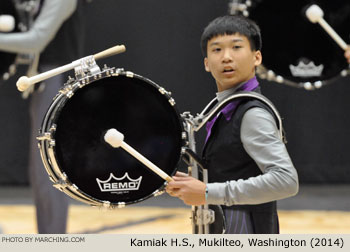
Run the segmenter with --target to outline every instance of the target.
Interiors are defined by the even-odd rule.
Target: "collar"
[[[235,90],[232,94],[233,94],[239,91],[251,91],[257,88],[259,84],[255,75],[253,78],[249,80],[239,88]],[[235,109],[239,103],[239,101],[233,101],[226,105],[220,112],[221,113],[224,115],[226,120],[229,121],[231,118]],[[228,97],[227,95],[226,99]]]
[[[205,141],[205,144],[211,134],[211,130],[220,113],[222,113],[227,121],[231,119],[234,112],[236,108],[240,101],[239,100],[235,100],[226,105],[218,114],[217,116],[212,119],[212,120],[207,122],[206,126],[207,134]],[[236,88],[234,93],[240,91],[251,91],[255,89],[259,86],[256,76],[255,76],[242,85],[236,90]]]

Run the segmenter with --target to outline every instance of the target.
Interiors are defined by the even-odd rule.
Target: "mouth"
[[[234,71],[234,69],[232,68],[224,68],[223,73],[227,74],[235,72]]]

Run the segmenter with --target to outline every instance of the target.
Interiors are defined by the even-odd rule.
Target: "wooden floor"
[[[191,234],[190,212],[190,208],[181,208],[143,207],[127,207],[122,209],[110,210],[102,210],[82,205],[71,205],[69,210],[68,229],[68,233],[95,233],[151,234]],[[279,213],[280,219],[281,233],[289,233],[304,234],[308,233],[321,234],[329,234],[333,233],[344,234],[350,234],[350,212],[344,211],[313,211],[297,210],[291,211],[281,210]],[[21,234],[36,233],[35,218],[35,210],[32,204],[14,205],[6,205],[0,205],[0,228],[3,234]]]

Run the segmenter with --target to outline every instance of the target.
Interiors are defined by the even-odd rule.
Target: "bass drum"
[[[344,52],[319,24],[315,24],[310,22],[305,15],[305,11],[311,4],[317,4],[324,12],[324,18],[345,41],[349,43],[350,5],[350,1],[344,0],[305,0],[291,1],[269,0],[253,0],[247,9],[248,16],[261,27],[263,46],[262,50],[263,56],[263,65],[258,72],[259,76],[299,87],[320,87],[330,82],[340,76],[347,74],[348,65],[344,57]],[[305,86],[306,83],[310,84]]]
[[[38,139],[44,165],[55,186],[71,197],[90,205],[107,207],[111,208],[136,203],[158,194],[164,190],[165,181],[121,148],[113,148],[103,140],[107,129],[115,128],[126,136],[123,140],[169,175],[173,175],[180,160],[185,136],[183,129],[183,124],[176,108],[174,99],[170,97],[170,93],[152,81],[141,76],[128,72],[108,68],[97,74],[65,85],[53,101],[43,121],[41,133]]]

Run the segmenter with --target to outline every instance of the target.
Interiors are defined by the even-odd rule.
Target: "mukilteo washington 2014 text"
[[[265,239],[248,237],[250,238],[231,239],[225,238],[215,238],[217,237],[209,238],[198,237],[195,239],[184,238],[180,238],[142,239],[132,238],[130,241],[130,245],[133,247],[168,247],[166,246],[175,247],[235,247],[243,248],[244,246],[255,247],[279,247],[283,248],[296,247],[309,247],[313,248],[318,247],[335,247],[344,248],[344,241],[341,237],[331,238],[316,237],[312,237],[308,239],[280,238],[269,238]]]
[[[255,247],[281,247],[285,248],[294,247],[306,247],[310,245],[311,247],[328,246],[334,246],[343,247],[343,239],[320,239],[316,238],[309,241],[303,239],[299,239],[287,238],[289,239],[273,238],[264,239],[254,238],[231,239],[225,238],[198,238],[199,239],[180,238],[142,239],[132,238],[130,241],[130,245],[133,247],[195,247],[236,247],[243,248],[244,246]]]

